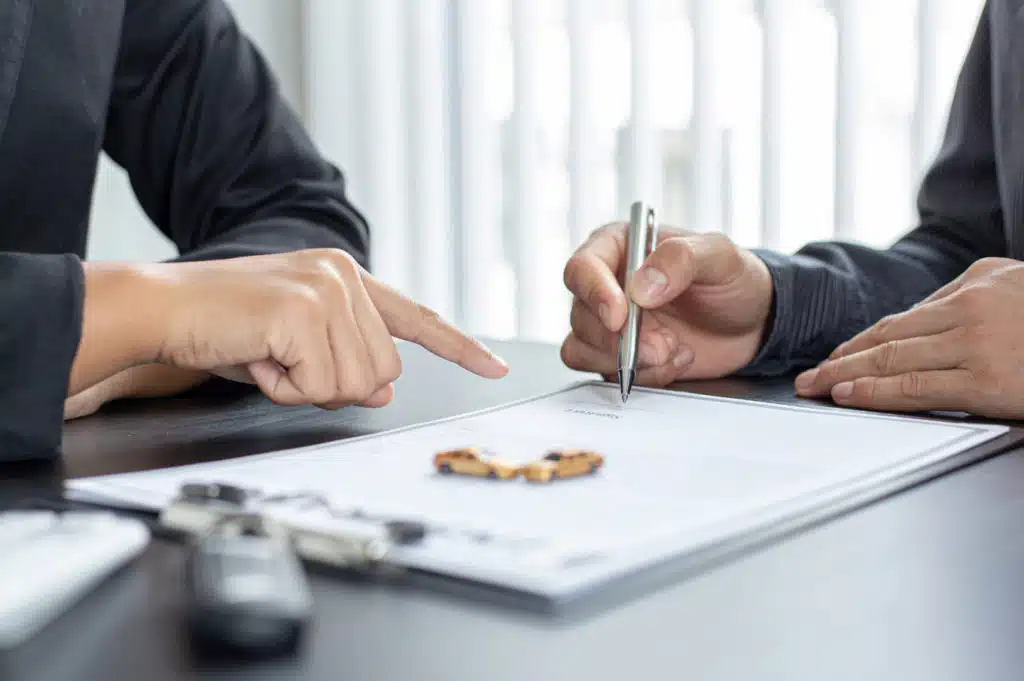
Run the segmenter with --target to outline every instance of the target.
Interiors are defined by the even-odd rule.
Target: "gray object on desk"
[[[0,657],[0,678],[10,681],[244,679],[397,679],[479,681],[532,678],[600,681],[625,678],[727,680],[886,680],[1019,679],[1024,665],[1024,608],[1018,606],[1024,582],[1024,458],[1016,453],[991,459],[731,561],[709,572],[583,622],[561,624],[475,603],[384,586],[339,581],[330,575],[312,575],[311,583],[318,617],[302,654],[294,660],[245,666],[235,670],[189,658],[180,623],[182,547],[156,540],[134,569],[108,584],[17,653]],[[493,383],[470,377],[413,347],[402,345],[405,376],[399,381],[395,407],[383,411],[353,410],[334,415],[311,409],[282,410],[251,396],[221,405],[194,399],[127,407],[67,426],[64,469],[68,475],[94,474],[264,451],[429,419],[556,388],[580,376],[561,369],[555,347],[493,343],[514,367],[508,379]],[[6,501],[53,491],[60,469],[17,467],[3,470],[0,497]],[[723,381],[694,386],[702,392],[779,401],[793,401],[791,381]],[[446,385],[446,401],[436,400],[436,385]]]

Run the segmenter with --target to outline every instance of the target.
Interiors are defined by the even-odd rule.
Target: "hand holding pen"
[[[621,346],[625,369],[630,372],[630,306],[636,305],[635,377],[626,374],[623,380],[639,386],[663,387],[677,381],[713,378],[732,374],[753,361],[766,337],[773,300],[772,279],[763,261],[750,251],[738,247],[722,234],[694,232],[658,224],[651,246],[657,247],[633,269],[629,262],[629,224],[613,223],[594,231],[565,265],[565,282],[574,297],[570,319],[571,329],[562,346],[562,360],[572,369],[600,374],[608,381],[618,382]]]

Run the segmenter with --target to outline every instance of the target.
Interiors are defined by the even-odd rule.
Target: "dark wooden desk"
[[[1024,458],[1015,452],[979,464],[736,559],[723,566],[587,620],[566,623],[425,592],[313,577],[317,620],[305,650],[296,659],[231,666],[194,659],[183,640],[180,619],[180,547],[160,539],[133,565],[17,652],[0,657],[0,679],[16,681],[238,679],[398,680],[655,679],[898,680],[1021,679],[1024,667]],[[332,414],[309,409],[279,409],[254,396],[181,400],[123,406],[67,427],[63,465],[0,468],[0,504],[58,493],[62,478],[236,456],[363,433],[498,403],[558,387],[579,377],[561,368],[553,347],[496,344],[513,365],[511,376],[497,384],[474,379],[411,347],[403,349],[406,368],[394,406],[382,411],[351,410]],[[776,400],[793,400],[788,382],[760,383],[725,381],[699,386],[700,390]]]

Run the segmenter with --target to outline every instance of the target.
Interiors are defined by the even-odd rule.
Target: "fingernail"
[[[854,389],[853,383],[849,382],[837,384],[832,390],[832,397],[837,400],[845,400],[852,396]]]
[[[812,387],[818,373],[818,369],[811,369],[800,374],[797,378],[795,384],[798,391],[806,391]]]
[[[638,356],[641,363],[651,366],[658,364],[657,350],[653,346],[645,342],[639,343]]]
[[[659,295],[667,288],[668,282],[667,276],[660,271],[652,267],[647,266],[642,268],[637,274],[635,280],[635,293],[639,295],[645,300],[649,301],[655,298]]]
[[[606,327],[611,328],[611,311],[609,305],[605,303],[601,303],[598,310],[599,316],[601,320]]]
[[[684,368],[692,362],[694,358],[694,353],[691,347],[683,347],[677,354],[673,360],[673,363],[676,368]]]

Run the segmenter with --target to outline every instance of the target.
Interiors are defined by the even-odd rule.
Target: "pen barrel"
[[[628,295],[632,278],[653,249],[656,236],[656,225],[653,211],[646,202],[639,201],[632,204],[629,227],[627,231],[626,262],[623,285]],[[642,309],[627,297],[627,321],[620,338],[618,363],[620,371],[633,371],[636,366],[640,327],[642,320]]]
[[[638,201],[632,204],[629,228],[627,232],[626,267],[625,271],[627,279],[624,283],[628,285],[629,281],[643,263],[653,246],[651,239],[651,233],[654,228],[653,210],[646,203]]]
[[[641,312],[637,305],[629,305],[626,326],[620,338],[618,352],[618,366],[620,371],[631,371],[636,365],[637,360],[640,318]],[[636,328],[636,332],[629,331]]]

